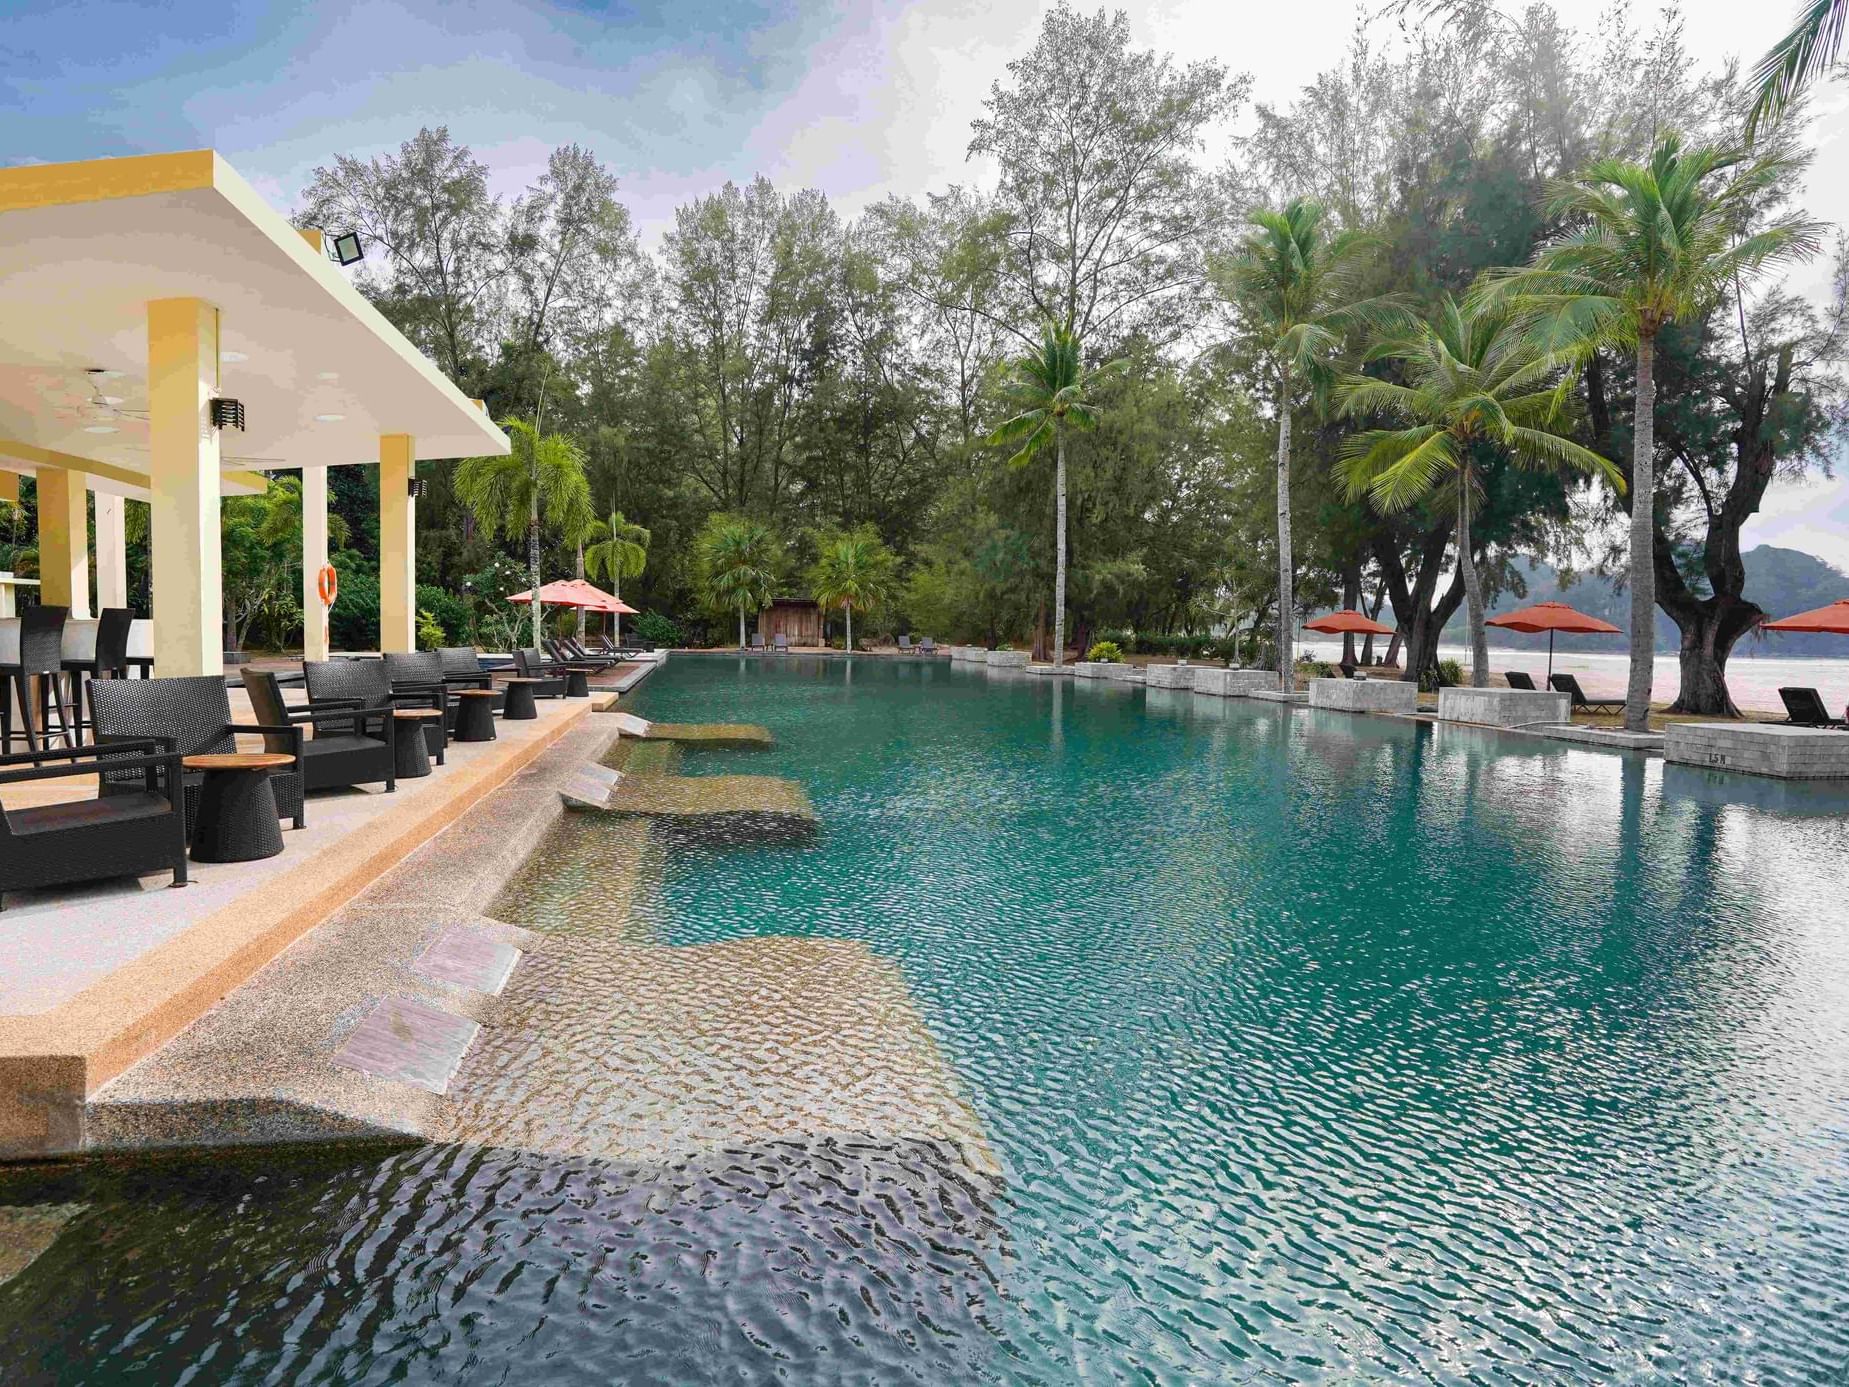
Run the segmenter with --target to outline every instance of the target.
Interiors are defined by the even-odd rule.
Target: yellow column
[[[210,304],[192,297],[149,302],[149,410],[153,648],[156,676],[217,675],[223,670],[219,436],[210,423],[209,404],[218,383],[218,312]]]
[[[40,467],[37,478],[37,500],[41,601],[50,605],[67,607],[72,619],[86,619],[90,616],[89,585],[87,491],[84,475],[50,467]]]
[[[126,557],[125,498],[119,495],[98,491],[93,493],[97,611],[127,606],[128,579]]]
[[[327,608],[322,604],[318,584],[319,573],[328,561],[327,470],[325,466],[304,466],[301,471],[302,517],[302,549],[304,633],[304,658],[324,662],[328,657]]]
[[[12,504],[17,504],[19,500],[19,474],[8,471],[0,471],[0,500]],[[0,619],[9,619],[15,616],[15,588],[9,583],[0,583]],[[7,569],[0,577],[10,578],[13,574]]]
[[[408,493],[414,467],[412,435],[389,434],[380,436],[379,492],[380,610],[380,647],[383,652],[409,652],[415,650],[415,503]]]

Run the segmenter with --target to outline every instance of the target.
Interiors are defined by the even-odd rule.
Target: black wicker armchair
[[[442,730],[444,742],[455,729],[458,703],[443,669],[441,657],[437,651],[421,651],[412,653],[385,653],[382,660],[395,699],[440,697],[440,706],[446,715],[440,724],[434,724],[426,729],[433,753],[440,753],[434,734]]]
[[[517,649],[513,652],[514,666],[518,677],[534,680],[535,697],[564,698],[567,693],[568,682],[561,669],[546,662],[536,649]]]
[[[289,707],[284,701],[278,679],[273,672],[246,669],[242,680],[259,723],[292,725],[300,736],[301,724],[313,727],[313,737],[301,743],[300,756],[305,791],[383,783],[389,793],[396,790],[395,755],[397,720],[374,709],[372,719],[358,718],[351,709]]]
[[[293,756],[293,764],[270,771],[279,817],[290,817],[298,828],[305,825],[301,754],[302,730],[286,723],[233,724],[226,685],[221,677],[196,676],[132,680],[94,680],[88,685],[96,743],[100,752],[114,757],[120,745],[154,739],[180,756],[236,752],[236,733],[262,735],[266,752]],[[132,768],[112,766],[100,773],[102,795],[141,793],[141,775]],[[195,819],[203,773],[182,771],[188,837]]]
[[[501,713],[505,705],[505,692],[495,688],[493,682],[497,671],[484,665],[475,648],[471,647],[440,647],[436,653],[443,672],[443,681],[452,690],[480,689],[492,692],[491,711]],[[498,672],[510,674],[514,671],[508,665]]]
[[[423,725],[428,748],[438,764],[444,764],[450,694],[442,684],[395,688],[383,659],[354,659],[320,662],[304,661],[303,669],[310,707],[315,710],[349,708],[375,712],[381,709],[428,707],[444,712],[445,717],[428,719]]]
[[[151,738],[119,742],[108,749],[95,746],[0,755],[0,785],[90,773],[128,778],[116,791],[104,790],[94,799],[0,810],[0,909],[4,908],[5,892],[169,871],[175,887],[187,883],[187,822],[178,794],[181,777],[180,754]]]

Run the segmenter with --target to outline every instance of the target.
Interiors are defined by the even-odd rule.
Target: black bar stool
[[[42,731],[49,735],[49,718],[55,692],[60,729],[66,745],[72,744],[73,736],[67,717],[62,687],[62,633],[68,612],[66,607],[41,605],[28,607],[19,619],[17,649],[3,652],[13,657],[10,663],[0,664],[0,683],[8,686],[10,696],[0,700],[0,752],[11,753],[13,740],[12,713],[16,694],[27,749],[33,752],[41,750],[40,728],[34,727],[30,679],[40,678]]]
[[[127,647],[134,614],[129,608],[106,608],[95,622],[67,621],[62,642],[62,666],[68,686],[68,697],[75,714],[74,726],[80,745],[86,728],[92,725],[86,711],[89,705],[85,684],[96,678],[126,678],[128,674]]]

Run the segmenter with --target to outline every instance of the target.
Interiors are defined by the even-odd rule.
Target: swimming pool
[[[783,1142],[667,1171],[467,1148],[188,1162],[0,1186],[0,1202],[78,1197],[92,1207],[27,1274],[0,1290],[0,1380],[94,1381],[137,1368],[162,1381],[506,1381],[1072,1382],[1844,1380],[1849,1359],[1849,797],[1491,733],[909,661],[677,657],[624,706],[658,719],[764,723],[779,739],[768,753],[685,752],[683,774],[746,770],[800,780],[825,824],[808,846],[673,845],[634,894],[632,924],[673,945],[773,934],[859,939],[895,962],[982,1123],[1002,1178],[974,1180],[943,1147]]]

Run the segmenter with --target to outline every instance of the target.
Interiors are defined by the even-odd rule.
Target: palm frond
[[[1745,139],[1755,141],[1761,126],[1780,123],[1799,93],[1833,66],[1841,49],[1845,28],[1849,21],[1849,0],[1811,0],[1801,8],[1792,29],[1768,50],[1750,77],[1758,91],[1745,123]]]

